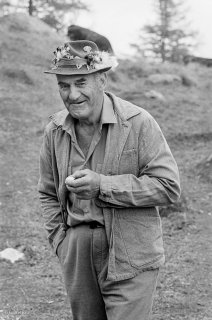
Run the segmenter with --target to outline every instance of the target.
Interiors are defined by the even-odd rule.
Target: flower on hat
[[[54,51],[55,58],[53,59],[53,63],[56,64],[57,64],[57,62],[64,58],[70,59],[74,59],[74,56],[70,54],[70,52],[68,51],[70,51],[69,47],[65,45],[66,46],[63,46],[57,47],[56,51]]]
[[[57,67],[58,62],[62,59],[66,59],[71,60],[76,65],[77,69],[79,69],[84,65],[86,64],[88,70],[92,69],[101,70],[101,69],[111,67],[113,70],[118,64],[116,57],[111,55],[107,52],[103,51],[92,51],[92,48],[89,46],[85,46],[83,49],[84,53],[85,51],[85,55],[83,58],[78,56],[74,56],[72,52],[72,55],[70,52],[69,44],[67,43],[63,46],[58,47],[54,53],[55,57],[53,60],[54,65]]]
[[[92,48],[89,46],[85,46],[83,49],[84,51],[88,53],[91,52]]]
[[[118,63],[116,57],[111,55],[107,52],[103,51],[104,52],[98,52],[98,54],[95,58],[94,56],[94,60],[93,64],[95,69],[101,69],[105,67],[106,69],[109,66],[113,67],[111,68],[113,69],[117,67],[118,65]]]

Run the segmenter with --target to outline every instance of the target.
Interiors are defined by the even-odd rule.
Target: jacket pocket
[[[150,265],[158,260],[163,257],[164,253],[162,236],[161,219],[157,214],[155,208],[146,208],[134,210],[136,209],[127,210],[127,212],[118,213],[117,219],[118,218],[120,230],[125,247],[129,262],[133,267],[138,268],[143,267],[146,265]],[[152,214],[154,211],[155,215]]]
[[[138,171],[138,163],[137,150],[135,149],[132,149],[128,150],[124,150],[121,155],[120,157],[118,170],[118,174],[132,174],[137,175]]]

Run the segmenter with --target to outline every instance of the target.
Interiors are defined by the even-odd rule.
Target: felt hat
[[[82,75],[89,74],[101,71],[105,72],[118,65],[116,58],[105,51],[100,52],[98,46],[94,42],[86,40],[78,40],[76,41],[71,41],[66,43],[62,46],[58,47],[54,53],[55,57],[53,60],[53,65],[50,70],[45,71],[45,73],[63,75]]]

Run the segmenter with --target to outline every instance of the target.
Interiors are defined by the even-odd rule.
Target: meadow
[[[1,18],[0,23],[1,32],[0,41],[0,113],[0,175],[1,179],[0,202],[0,251],[8,247],[19,249],[25,254],[25,260],[13,264],[5,260],[0,260],[0,320],[66,320],[71,319],[58,260],[51,251],[44,231],[41,211],[37,192],[39,152],[44,128],[50,115],[63,108],[58,92],[55,77],[42,73],[50,64],[50,53],[66,39],[52,31],[49,27],[40,21],[22,14]],[[212,181],[212,69],[195,64],[184,65],[151,63],[142,59],[132,60],[121,60],[116,71],[108,75],[108,90],[144,108],[154,116],[162,129],[179,166],[182,189],[182,195],[179,203],[161,209],[166,255],[166,263],[162,269],[157,287],[152,320],[207,320],[212,319],[211,294],[211,267],[212,209],[211,205],[212,195],[211,185]],[[180,80],[169,83],[151,83],[150,76],[155,74],[160,75],[169,74],[177,76]],[[161,94],[163,99],[149,97],[147,93],[153,90]]]

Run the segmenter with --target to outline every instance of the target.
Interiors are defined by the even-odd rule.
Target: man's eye
[[[60,89],[65,90],[67,90],[69,87],[69,85],[64,84],[60,84],[59,88],[60,86]]]
[[[77,83],[77,86],[80,87],[85,86],[85,82],[80,82],[82,83]]]

